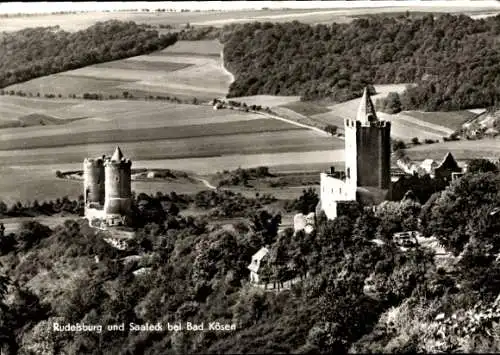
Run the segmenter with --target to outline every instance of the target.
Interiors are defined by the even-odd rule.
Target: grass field
[[[281,106],[289,109],[294,111],[302,115],[308,116],[312,116],[330,112],[330,111],[327,107],[319,105],[315,103],[309,102],[295,101],[297,102],[292,102],[284,104]]]
[[[238,97],[227,99],[233,101],[245,103],[248,105],[260,105],[263,107],[268,107],[272,108],[276,106],[291,104],[300,100],[300,96],[284,96],[262,95],[256,95],[254,96],[250,96]]]
[[[452,130],[456,130],[461,128],[462,124],[467,121],[477,116],[475,113],[468,111],[438,112],[427,112],[409,111],[404,113],[405,115],[429,123],[446,127]]]
[[[409,140],[417,136],[420,140],[427,139],[442,139],[443,136],[448,136],[455,131],[449,127],[450,121],[457,120],[456,117],[463,115],[473,115],[470,113],[464,113],[464,110],[459,113],[442,113],[431,113],[419,115],[419,113],[408,112],[404,112],[394,115],[378,112],[379,119],[391,122],[391,136],[400,139]],[[344,119],[348,117],[356,117],[360,99],[355,99],[349,101],[334,105],[328,107],[331,111],[310,116],[312,119],[325,124],[331,124],[336,125],[342,132],[344,127]],[[374,103],[378,98],[386,96],[390,92],[403,92],[408,84],[397,84],[393,85],[374,85],[378,94],[371,96]],[[443,124],[439,124],[439,117],[446,117],[447,121]]]
[[[43,166],[5,167],[0,167],[0,172],[2,176],[0,183],[0,201],[4,201],[9,205],[18,201],[33,201],[36,199],[40,201],[49,200],[53,200],[66,196],[75,199],[83,192],[82,182],[77,180],[61,179],[57,179],[53,170]],[[203,184],[195,182],[190,183],[184,182],[181,183],[165,181],[151,182],[138,181],[132,183],[132,190],[138,193],[143,192],[149,194],[159,191],[164,193],[174,191],[178,193],[194,193],[206,189]],[[81,170],[81,163],[79,167]]]
[[[479,158],[494,158],[496,161],[500,155],[500,138],[486,138],[479,140],[464,140],[438,143],[427,145],[416,146],[406,150],[408,157],[413,160],[420,161],[426,159],[442,160],[446,153],[451,152],[456,160],[465,160]]]
[[[265,165],[272,167],[303,162],[302,168],[307,169],[308,164],[321,164],[330,165],[330,161],[342,161],[343,155],[343,141],[258,114],[229,110],[213,110],[211,106],[175,104],[166,102],[118,100],[99,101],[59,99],[37,99],[3,96],[0,100],[0,117],[7,109],[16,120],[15,112],[26,117],[50,117],[65,123],[19,128],[1,129],[0,134],[0,169],[3,178],[0,182],[0,200],[13,201],[41,200],[52,199],[66,195],[76,198],[81,192],[81,182],[56,179],[55,171],[80,170],[83,158],[111,154],[118,141],[126,156],[132,159],[134,168],[166,168],[197,173],[213,173],[220,170]],[[172,191],[185,192],[195,192],[206,188],[202,184],[194,183],[188,184],[171,182],[152,183],[146,182],[134,182],[134,189],[141,192]]]
[[[73,180],[63,180],[55,178],[55,171],[77,170],[82,168],[82,162],[75,162],[63,164],[65,155],[70,153],[60,152],[55,152],[44,157],[39,155],[38,152],[31,152],[31,164],[25,165],[16,165],[16,158],[9,161],[0,158],[2,165],[10,163],[14,166],[0,166],[2,177],[0,181],[0,201],[4,201],[10,204],[17,201],[52,200],[66,195],[72,198],[78,197],[82,192],[81,181]],[[339,162],[344,159],[343,150],[329,150],[327,151],[295,152],[225,155],[219,157],[148,160],[133,160],[133,168],[139,168],[146,167],[152,169],[157,168],[184,169],[192,173],[203,174],[212,174],[218,171],[235,168],[239,166],[245,168],[261,166],[270,166],[272,171],[290,171],[291,167],[296,171],[318,171],[319,167],[325,167],[333,164],[329,162]],[[166,192],[175,191],[179,193],[195,193],[207,188],[201,183],[149,182],[140,181],[132,183],[132,189],[137,192],[154,193],[158,191]],[[278,188],[273,194],[279,198],[296,198],[301,192],[301,188],[288,187],[282,189]],[[112,146],[108,146],[106,150],[89,148],[90,153],[110,153]],[[85,148],[81,147],[79,153],[75,154],[76,157],[86,155]],[[129,157],[129,148],[127,144],[123,149],[125,154]],[[305,162],[297,167],[297,161]],[[255,195],[254,191],[247,192]],[[88,154],[92,157],[97,154]],[[270,188],[268,193],[272,193]]]
[[[58,119],[53,117],[38,113],[34,113],[11,120],[0,121],[0,129],[7,128],[14,128],[38,126],[43,126],[60,125],[65,124],[76,121],[83,118],[62,119]]]
[[[135,96],[143,97],[151,95],[156,96],[168,96],[186,99],[191,99],[195,97],[199,100],[207,101],[215,97],[225,96],[233,77],[223,68],[220,56],[222,45],[217,41],[208,40],[206,41],[180,41],[162,51],[121,60],[103,63],[35,79],[7,87],[6,90],[23,91],[35,95],[53,94],[57,95],[62,94],[65,98],[70,94],[81,96],[85,93],[99,93],[105,96],[114,95],[121,96],[126,91]]]
[[[227,136],[243,137],[248,134],[259,133],[279,132],[281,136],[287,134],[284,132],[295,130],[305,130],[282,121],[267,119],[260,120],[250,120],[246,121],[242,120],[234,122],[163,127],[135,129],[112,129],[79,133],[77,132],[71,133],[71,126],[67,126],[67,130],[68,134],[23,138],[0,141],[0,150],[10,150],[26,148],[32,149],[36,148],[63,147],[73,145],[81,145],[99,143],[149,142],[154,145],[154,141],[168,140],[189,139],[193,138],[202,139],[206,137],[218,137],[221,141]]]
[[[26,127],[22,129],[5,129],[1,131],[0,141],[13,140],[22,138],[31,139],[38,137],[76,134],[87,132],[118,130],[136,130],[140,129],[200,125],[210,125],[226,123],[234,124],[243,121],[263,120],[263,115],[230,110],[222,110],[214,111],[210,106],[196,105],[185,105],[154,101],[131,101],[119,100],[99,101],[81,100],[52,109],[27,109],[21,110],[22,116],[13,116],[12,119],[18,119],[25,117],[27,113],[44,115],[68,121],[80,118],[82,119],[68,123],[64,126]],[[295,129],[293,125],[283,126],[277,126],[273,120],[268,120],[264,126]],[[4,107],[9,108],[7,113],[16,111],[9,105],[1,105],[0,110],[0,117],[5,114]],[[16,106],[22,107],[24,101],[29,103],[30,99],[20,99],[13,97]],[[8,103],[9,97],[4,97],[3,103]]]
[[[167,72],[174,71],[186,68],[193,64],[187,63],[179,63],[164,61],[144,61],[131,59],[129,60],[122,60],[103,63],[94,65],[94,68],[116,69],[135,70],[139,71],[143,70],[148,71],[162,71]]]
[[[62,95],[66,98],[71,94],[76,94],[81,96],[84,93],[107,93],[109,89],[114,88],[131,81],[123,78],[116,77],[112,79],[95,76],[96,77],[88,77],[81,75],[74,75],[69,72],[61,73],[38,78],[21,83],[8,86],[5,90],[23,91],[27,93],[32,93],[35,97],[38,92],[42,97],[46,94]],[[104,72],[108,70],[101,68],[100,70]]]

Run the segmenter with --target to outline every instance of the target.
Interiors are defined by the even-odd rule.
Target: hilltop
[[[500,29],[500,15],[477,20],[466,16],[440,15],[429,14],[422,17],[403,15],[391,18],[380,16],[357,19],[348,24],[310,25],[297,22],[279,24],[275,23],[250,23],[237,26],[223,37],[225,65],[235,76],[236,80],[231,85],[228,96],[232,97],[265,94],[276,95],[300,95],[303,100],[326,99],[333,103],[349,100],[360,96],[363,87],[369,84],[417,83],[400,95],[401,110],[444,111],[494,106],[500,99],[495,76],[500,69],[500,49],[497,39]]]

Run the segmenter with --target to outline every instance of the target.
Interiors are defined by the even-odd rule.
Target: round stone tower
[[[104,164],[105,176],[105,197],[104,208],[106,215],[116,215],[125,216],[129,214],[131,210],[131,160],[125,159],[119,147],[117,147],[112,157],[106,160]]]
[[[85,205],[87,206],[89,203],[103,205],[105,197],[105,174],[104,163],[103,159],[97,158],[99,159],[85,159],[83,164],[84,196]]]

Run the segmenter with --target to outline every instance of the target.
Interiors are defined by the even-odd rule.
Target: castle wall
[[[89,203],[93,203],[104,204],[105,194],[105,180],[104,163],[102,159],[85,159],[83,165],[83,176],[84,194],[85,204]]]
[[[357,186],[358,182],[357,180],[358,174],[358,163],[357,165],[358,157],[357,146],[356,121],[348,119],[344,120],[345,142],[345,169],[346,177],[350,184]]]
[[[383,189],[388,189],[390,184],[390,156],[391,152],[390,141],[390,122],[381,121],[369,126],[363,126],[357,123],[356,134],[357,156],[357,185],[362,186],[377,187]]]
[[[337,201],[352,201],[356,199],[356,187],[342,180],[332,177],[325,173],[321,173],[320,178],[320,194],[321,208],[325,213],[328,219],[333,219],[337,217]]]
[[[92,219],[97,219],[101,220],[105,219],[105,211],[102,209],[89,208],[85,208],[85,217],[90,221],[94,220]]]

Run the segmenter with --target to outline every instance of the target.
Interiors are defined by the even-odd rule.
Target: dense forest
[[[403,14],[396,17],[375,16],[355,20],[349,24],[309,25],[297,22],[285,23],[249,23],[236,26],[223,32],[224,54],[227,68],[236,76],[229,93],[232,97],[261,94],[284,95],[300,95],[303,100],[326,99],[337,102],[359,97],[366,83],[386,84],[399,83],[418,83],[401,96],[401,110],[453,110],[497,105],[500,100],[500,44],[497,37],[500,33],[500,16],[474,20],[464,15],[456,16],[448,14],[436,15],[428,14],[419,18]]]
[[[189,199],[170,194],[153,196],[139,195],[136,199],[145,222],[126,251],[116,250],[103,241],[103,233],[90,229],[85,221],[70,220],[52,230],[36,222],[26,222],[19,232],[1,236],[7,241],[0,250],[0,344],[4,354],[49,354],[64,353],[107,354],[288,353],[403,352],[500,352],[500,313],[495,300],[500,286],[500,265],[495,259],[500,250],[500,222],[491,212],[500,202],[500,176],[481,164],[478,169],[453,182],[447,190],[435,193],[424,205],[409,198],[402,201],[387,201],[373,209],[353,203],[344,207],[335,221],[326,221],[324,215],[319,217],[317,230],[308,235],[290,230],[278,233],[279,216],[258,205],[248,206],[245,222],[234,223],[231,228],[208,224],[210,214],[184,218],[179,212],[189,200],[206,209],[215,208],[223,201],[234,199],[234,195],[208,191]],[[266,291],[250,284],[248,266],[252,255],[264,245],[271,249],[267,261],[268,277],[276,281],[295,275],[308,275],[289,289]],[[430,248],[418,247],[404,251],[391,241],[394,232],[417,230],[429,237],[435,232],[441,244],[451,253],[446,264]],[[54,324],[110,325],[123,323],[126,329],[110,331],[55,332]],[[313,190],[308,190],[293,204],[299,209],[314,207]],[[163,324],[163,330],[135,331],[129,324],[154,324]],[[235,325],[231,330],[208,330],[209,321]],[[205,331],[186,331],[185,322],[205,323]],[[167,330],[167,323],[185,325],[182,331]],[[383,242],[374,244],[373,237]]]
[[[166,47],[175,43],[177,39],[176,34],[158,35],[157,30],[149,30],[132,22],[122,22],[115,20],[98,23],[86,29],[72,33],[61,30],[56,27],[38,28],[29,28],[14,32],[6,32],[0,33],[0,87],[4,87],[38,77],[78,68],[93,64],[120,59],[152,52]]]

